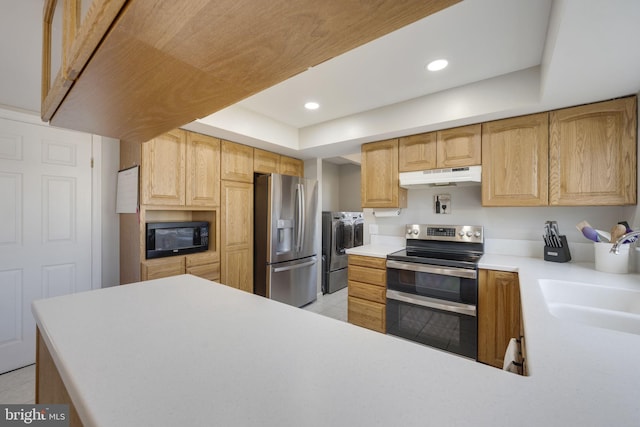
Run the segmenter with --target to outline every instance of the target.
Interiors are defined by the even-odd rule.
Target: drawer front
[[[186,256],[186,266],[187,268],[195,266],[205,265],[214,263],[219,261],[219,256],[218,252],[201,252],[203,253],[191,254]]]
[[[193,275],[209,280],[214,281],[220,281],[220,263],[214,263],[212,264],[197,266],[187,267],[186,272]]]
[[[348,281],[348,295],[366,300],[384,304],[386,303],[386,288],[380,286],[363,283],[354,281]]]
[[[348,261],[349,265],[356,265],[380,269],[386,269],[386,258],[371,257],[367,256],[355,255],[348,255]]]
[[[386,286],[386,270],[377,269],[364,267],[356,265],[349,265],[348,270],[348,279],[351,280],[360,282],[367,283],[379,286]]]
[[[349,296],[348,301],[348,319],[349,323],[370,329],[382,333],[386,333],[386,308],[384,304],[373,302]]]
[[[169,257],[151,261],[147,261],[141,264],[141,280],[150,280],[184,274],[185,272],[185,259],[184,255],[179,257]]]

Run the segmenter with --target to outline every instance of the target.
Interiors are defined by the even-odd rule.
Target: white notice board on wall
[[[119,171],[117,177],[116,200],[116,213],[137,213],[138,211],[139,166],[135,166],[130,168]]]

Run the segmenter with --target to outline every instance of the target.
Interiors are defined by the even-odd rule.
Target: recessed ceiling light
[[[431,62],[427,65],[427,69],[430,71],[438,71],[443,69],[448,66],[448,61],[444,59],[439,59]]]
[[[309,110],[315,110],[319,108],[319,104],[316,102],[309,102],[305,103],[304,107]]]

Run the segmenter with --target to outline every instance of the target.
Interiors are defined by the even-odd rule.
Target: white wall
[[[323,173],[322,186],[323,190],[322,203],[322,211],[361,211],[360,169],[360,165],[346,164],[339,165],[326,161],[322,162]]]
[[[322,185],[322,211],[336,211],[343,210],[340,206],[340,181],[339,166],[335,164],[326,161],[322,161],[323,174]]]
[[[120,284],[119,263],[119,215],[115,213],[116,190],[117,174],[119,167],[120,147],[119,140],[104,137],[101,143],[101,213],[102,247],[101,256],[102,270],[101,274],[102,280],[102,287],[108,287]]]
[[[349,164],[339,165],[339,206],[341,211],[353,211],[358,212],[362,210],[361,205],[361,169],[360,165]]]

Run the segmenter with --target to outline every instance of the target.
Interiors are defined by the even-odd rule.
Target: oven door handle
[[[434,266],[426,264],[422,264],[402,262],[391,260],[387,260],[386,263],[387,268],[420,272],[451,276],[474,279],[477,279],[477,271],[473,269],[466,269],[451,267]]]
[[[434,309],[466,315],[476,317],[476,306],[436,299],[419,295],[414,295],[392,290],[387,290],[386,297],[388,299],[399,301]]]

